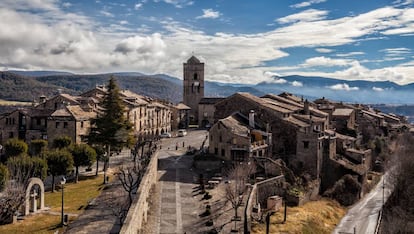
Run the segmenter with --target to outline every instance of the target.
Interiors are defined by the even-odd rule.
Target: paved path
[[[348,211],[334,231],[333,234],[349,233],[374,234],[377,223],[378,216],[381,209],[383,202],[383,198],[385,202],[391,193],[391,187],[389,183],[385,183],[385,188],[383,192],[383,181],[384,177],[388,179],[388,173],[386,173],[381,179],[377,185],[370,193],[366,195]]]
[[[158,220],[156,233],[164,234],[181,233],[197,233],[195,227],[199,219],[199,211],[202,205],[193,194],[194,188],[198,186],[197,181],[197,174],[192,171],[192,156],[185,155],[186,148],[190,145],[199,148],[206,135],[206,131],[190,131],[187,136],[183,137],[167,139],[163,139],[163,148],[159,154],[159,182],[160,190],[158,214]],[[176,150],[177,145],[178,149]]]

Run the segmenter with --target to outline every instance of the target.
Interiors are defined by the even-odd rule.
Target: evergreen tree
[[[98,114],[97,118],[93,121],[91,131],[89,135],[89,143],[96,144],[100,144],[104,146],[107,153],[108,161],[104,165],[104,183],[106,183],[106,172],[109,162],[109,158],[111,154],[111,150],[123,148],[121,147],[129,146],[133,143],[132,130],[132,124],[125,118],[125,107],[122,99],[120,95],[120,91],[114,77],[111,77],[105,95],[101,104],[103,111]]]
[[[96,159],[96,152],[93,148],[86,144],[74,144],[69,149],[72,155],[74,163],[75,169],[75,180],[76,184],[78,182],[79,168],[81,166],[91,166]]]

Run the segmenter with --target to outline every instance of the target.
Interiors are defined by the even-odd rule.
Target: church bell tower
[[[191,108],[190,113],[190,123],[198,123],[198,106],[199,102],[204,96],[204,63],[201,63],[199,59],[194,56],[190,57],[183,65],[183,96],[183,103]]]

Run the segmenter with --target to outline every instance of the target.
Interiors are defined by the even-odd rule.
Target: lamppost
[[[62,196],[61,211],[61,225],[64,226],[64,184],[66,183],[66,179],[63,175],[62,178],[60,182],[62,191]]]

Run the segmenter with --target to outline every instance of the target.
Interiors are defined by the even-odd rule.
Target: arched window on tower
[[[198,80],[198,74],[196,73],[194,73],[193,78],[194,80]]]

